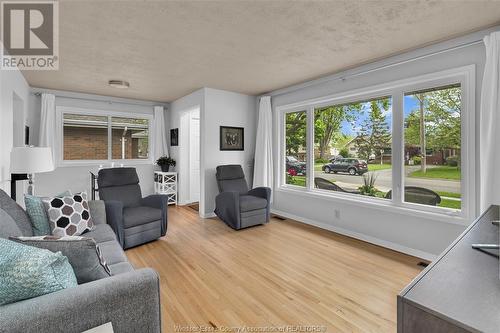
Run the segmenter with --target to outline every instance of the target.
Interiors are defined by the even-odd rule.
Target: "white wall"
[[[187,146],[188,138],[186,138],[186,133],[182,129],[184,124],[181,124],[184,115],[194,108],[200,108],[200,116],[204,111],[205,89],[200,89],[177,100],[172,102],[168,113],[167,131],[167,135],[169,142],[170,149],[169,147],[170,156],[177,162],[175,169],[178,173],[178,200],[179,204],[186,204],[189,200],[189,184],[187,180],[189,176],[189,151]],[[170,146],[170,130],[175,128],[179,128],[179,146]],[[202,126],[201,121],[200,122],[200,131]],[[200,187],[200,194],[201,190],[202,184]]]
[[[218,193],[218,189],[215,177],[215,167],[224,164],[242,164],[250,186],[253,175],[253,165],[256,125],[256,97],[237,93],[209,88],[202,88],[171,103],[170,107],[169,128],[179,128],[179,146],[170,148],[171,156],[178,162],[177,169],[179,173],[179,190],[181,203],[187,202],[189,192],[188,183],[184,180],[189,169],[187,150],[184,146],[181,122],[183,113],[196,107],[200,107],[200,130],[201,146],[200,171],[201,175],[200,188],[200,215],[204,217],[214,216],[215,198]],[[245,127],[244,139],[245,145],[245,151],[219,151],[219,126]]]
[[[253,163],[255,148],[255,139],[257,115],[256,110],[257,97],[232,92],[208,88],[205,88],[205,112],[201,116],[201,122],[203,125],[201,150],[205,155],[202,163],[201,172],[205,177],[205,188],[203,192],[205,196],[204,216],[212,216],[215,208],[215,197],[219,192],[215,177],[215,170],[218,165],[231,164],[241,164],[246,175],[248,184],[251,188],[253,176]],[[220,135],[219,137],[220,126],[225,126],[244,127],[244,151],[220,151]]]
[[[35,87],[34,91],[44,91],[56,94],[56,107],[61,106],[115,111],[146,114],[153,115],[153,106],[160,104],[166,105],[167,104],[132,100],[95,95],[36,89]],[[90,181],[90,171],[97,173],[99,165],[74,166],[67,166],[59,167],[55,170],[51,172],[36,175],[36,191],[37,195],[53,195],[64,191],[68,189],[74,192],[86,191],[90,193],[91,184]],[[154,193],[153,177],[153,173],[158,167],[151,164],[126,164],[124,165],[136,167],[143,195],[148,195]],[[33,129],[32,144],[37,145],[40,119],[40,97],[31,93],[28,120]],[[104,165],[105,168],[111,165]]]
[[[428,258],[438,254],[464,230],[465,226],[442,221],[438,218],[426,218],[383,210],[370,206],[353,205],[341,199],[312,197],[275,190],[273,209],[279,213],[313,224],[409,253]],[[473,34],[410,52],[360,67],[322,79],[272,92],[273,111],[278,106],[374,85],[434,72],[474,64],[476,71],[476,167],[478,171],[479,155],[479,116],[480,94],[485,58],[484,47],[482,43],[444,52],[399,65],[342,80],[335,80],[351,74],[372,69],[388,64],[421,56],[480,39],[492,29]],[[334,209],[340,210],[340,218],[335,218]],[[274,163],[280,163],[277,153]],[[276,146],[278,139],[275,134],[274,141]],[[478,184],[479,175],[476,175],[476,184]]]
[[[20,71],[1,70],[0,73],[0,188],[10,194],[10,153],[13,146],[14,139],[14,135],[18,136],[17,141],[23,142],[24,134],[23,125],[28,122],[26,119],[28,111],[29,87],[26,81]],[[14,115],[14,100],[18,98],[18,103],[21,107],[22,111],[21,115],[18,114]],[[17,127],[21,129],[14,132],[14,118],[18,119]]]

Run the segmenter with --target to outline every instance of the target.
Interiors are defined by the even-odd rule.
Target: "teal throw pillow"
[[[48,250],[25,245],[5,239],[0,238],[0,305],[6,304],[43,295],[65,289],[77,286],[77,281],[73,270],[66,257],[59,252],[54,253]]]
[[[51,234],[51,229],[49,225],[49,221],[46,210],[42,201],[43,197],[38,197],[26,194],[24,198],[25,202],[26,210],[32,224],[33,234],[35,236],[43,236]],[[70,191],[66,191],[56,196],[61,197],[72,195]]]

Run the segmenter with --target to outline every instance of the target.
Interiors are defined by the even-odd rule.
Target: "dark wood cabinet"
[[[402,291],[398,297],[398,333],[487,332],[500,333],[500,281],[499,260],[497,256],[488,254],[472,249],[471,245],[475,243],[489,243],[498,244],[500,235],[498,226],[493,225],[491,221],[498,220],[500,215],[499,206],[492,206],[483,214],[429,266]],[[492,251],[493,255],[499,252]]]

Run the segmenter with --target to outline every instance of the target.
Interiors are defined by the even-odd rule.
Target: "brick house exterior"
[[[64,126],[64,160],[108,160],[108,128],[99,127],[80,127]],[[125,139],[125,159],[132,159],[147,158],[147,140],[141,144],[140,140],[145,136],[137,136],[137,133],[133,133],[129,129],[123,138]],[[122,141],[123,129],[112,129],[112,159],[122,159]]]

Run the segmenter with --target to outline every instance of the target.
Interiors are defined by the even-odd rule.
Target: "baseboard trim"
[[[423,259],[431,261],[435,260],[438,256],[427,252],[407,247],[402,245],[377,238],[346,229],[330,225],[299,216],[274,209],[271,209],[271,213],[291,219],[306,224],[330,231],[350,237],[376,245]]]
[[[200,213],[200,216],[203,218],[212,218],[216,217],[216,214],[214,213],[210,213],[206,214]]]

